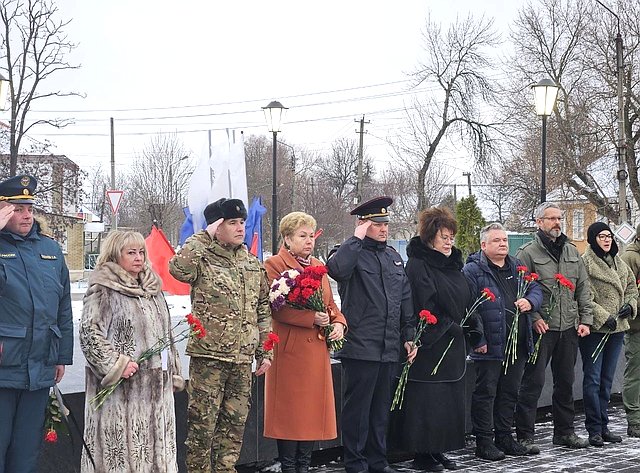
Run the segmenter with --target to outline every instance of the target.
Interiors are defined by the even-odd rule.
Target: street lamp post
[[[559,88],[551,79],[541,79],[536,85],[532,86],[534,93],[536,114],[542,117],[542,151],[541,174],[541,184],[540,199],[541,203],[546,202],[546,145],[547,123],[547,117],[552,113],[556,100]]]
[[[272,152],[273,150],[272,163],[272,220],[271,224],[272,242],[272,255],[277,254],[278,248],[278,239],[277,235],[278,231],[277,192],[277,134],[280,130],[284,112],[287,108],[277,101],[272,101],[266,106],[262,108],[264,112],[268,130],[272,133],[273,137]]]

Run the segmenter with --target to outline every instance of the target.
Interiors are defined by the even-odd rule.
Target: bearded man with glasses
[[[562,212],[556,204],[546,202],[537,207],[535,215],[538,229],[533,240],[520,247],[516,256],[530,271],[538,274],[544,297],[540,312],[532,314],[534,332],[542,338],[536,363],[527,363],[523,378],[515,416],[517,438],[528,450],[529,455],[539,453],[539,449],[534,443],[534,435],[537,404],[545,382],[545,372],[547,365],[551,362],[553,381],[552,410],[554,426],[553,444],[573,448],[589,447],[589,442],[575,434],[574,427],[575,410],[573,397],[574,369],[578,351],[578,339],[589,335],[593,319],[589,280],[584,264],[576,248],[561,231]],[[555,275],[561,273],[576,288],[572,290],[558,286]],[[554,303],[550,304],[551,294],[554,294]]]

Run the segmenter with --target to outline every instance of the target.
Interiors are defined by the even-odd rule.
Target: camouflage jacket
[[[177,279],[191,285],[192,313],[201,320],[206,331],[206,336],[201,339],[190,339],[186,351],[189,356],[210,358],[222,361],[238,363],[250,363],[255,355],[259,362],[262,358],[271,358],[272,352],[263,352],[262,345],[271,328],[271,316],[269,304],[269,288],[265,272],[258,259],[249,253],[244,245],[234,249],[223,246],[217,240],[213,240],[206,231],[201,231],[188,239],[183,247],[169,262],[170,273]]]

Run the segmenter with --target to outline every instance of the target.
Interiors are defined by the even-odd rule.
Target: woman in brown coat
[[[341,340],[346,329],[346,321],[333,299],[327,275],[322,279],[323,299],[328,312],[316,312],[311,310],[295,309],[287,305],[272,313],[274,332],[280,337],[280,343],[275,346],[273,363],[265,378],[265,397],[264,436],[277,439],[279,455],[283,473],[307,473],[315,440],[333,440],[337,435],[335,404],[329,353],[321,328],[331,323],[334,328],[329,338],[333,340]],[[280,221],[280,230],[284,243],[278,254],[266,260],[265,267],[270,281],[278,279],[281,273],[290,269],[301,270],[308,266],[322,266],[321,262],[311,256],[315,243],[314,238],[316,223],[314,218],[302,212],[291,212]]]

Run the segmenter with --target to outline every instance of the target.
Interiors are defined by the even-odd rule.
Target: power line
[[[269,98],[260,98],[240,101],[226,102],[222,102],[210,104],[201,104],[174,106],[160,107],[129,108],[127,109],[105,109],[83,110],[33,110],[33,112],[48,113],[93,113],[100,112],[104,113],[121,112],[142,111],[165,110],[188,108],[212,107],[243,104],[257,102],[263,103],[271,99]],[[394,81],[384,83],[367,85],[348,88],[294,95],[282,97],[284,99],[291,99],[319,95],[352,91],[398,84],[411,82],[411,79],[406,79],[402,80]]]

